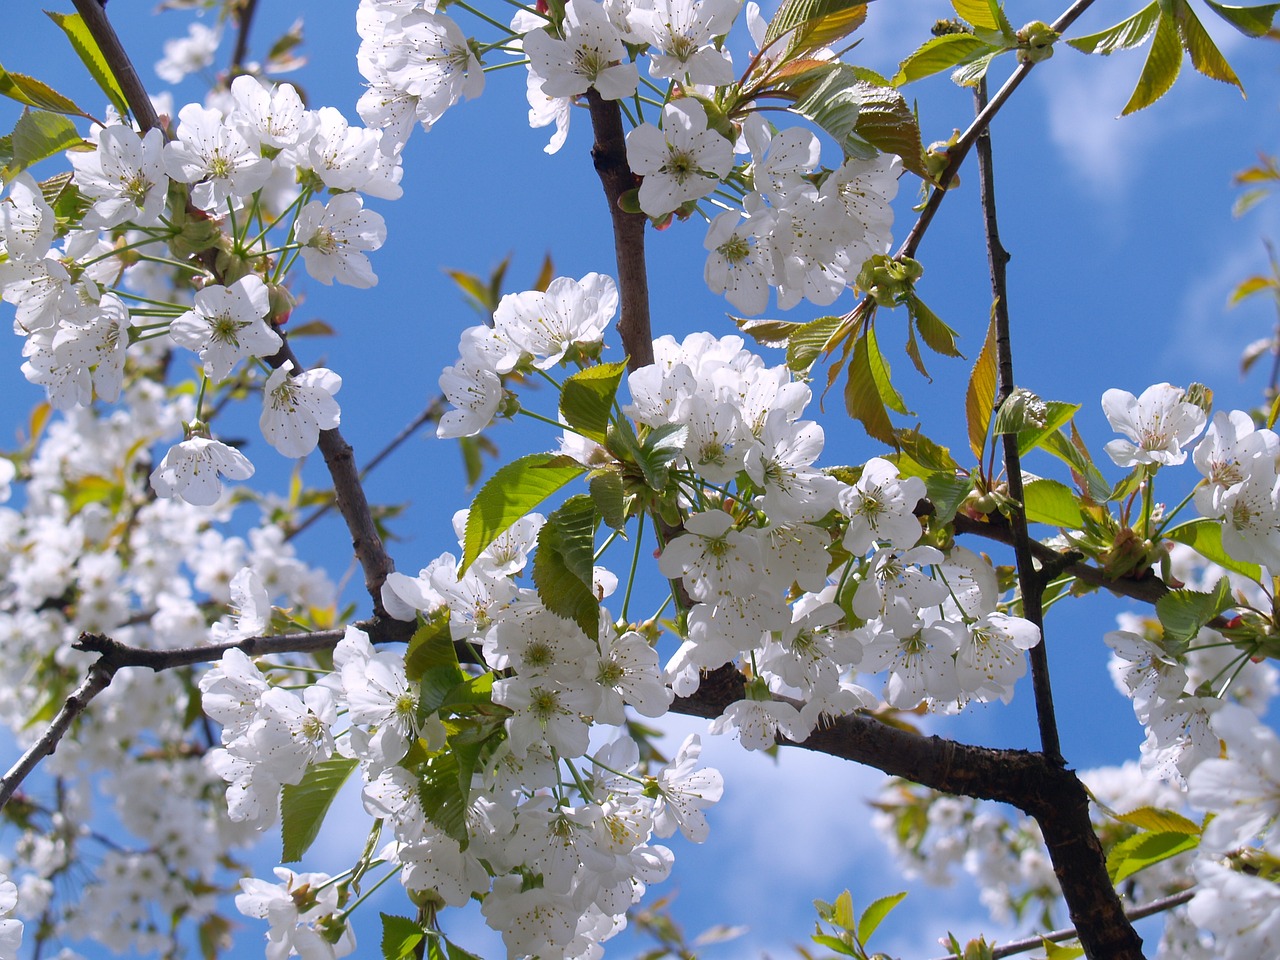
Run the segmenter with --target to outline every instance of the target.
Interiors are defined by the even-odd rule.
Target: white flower
[[[1182,448],[1204,428],[1206,416],[1201,408],[1184,400],[1185,391],[1166,382],[1149,386],[1139,398],[1126,391],[1113,388],[1106,391],[1102,398],[1103,410],[1113,429],[1129,438],[1110,441],[1104,449],[1119,467],[1131,467],[1139,464],[1174,465],[1183,463],[1187,454]]]
[[[987,614],[968,626],[967,636],[961,639],[956,658],[956,673],[962,695],[985,701],[997,698],[1006,703],[1012,698],[1014,682],[1026,673],[1025,651],[1035,646],[1040,640],[1039,630],[1030,621],[996,612]]]
[[[742,699],[732,704],[710,725],[710,733],[714,735],[736,730],[741,745],[747,750],[764,750],[774,746],[779,733],[792,741],[803,742],[811,730],[803,723],[799,711],[793,706],[783,701]]]
[[[151,486],[160,497],[179,497],[192,505],[211,506],[217,502],[222,493],[221,475],[230,480],[244,480],[252,476],[255,470],[246,457],[238,451],[218,441],[201,437],[193,437],[170,448],[150,477]]]
[[[483,92],[485,81],[481,65],[462,31],[452,19],[440,13],[419,10],[402,19],[393,41],[383,48],[382,66],[391,85],[416,99],[416,116],[424,129],[428,129],[454,104],[463,99],[473,99]]]
[[[258,574],[251,568],[245,566],[230,581],[231,605],[235,614],[235,625],[229,628],[222,622],[214,623],[211,630],[212,641],[218,643],[262,635],[265,631],[272,613],[269,598]],[[203,704],[208,712],[207,698]]]
[[[763,241],[773,229],[773,214],[759,202],[758,194],[750,194],[743,200],[749,215],[744,221],[737,211],[731,210],[717,215],[710,223],[703,245],[709,252],[704,271],[704,279],[711,291],[725,296],[731,304],[749,316],[758,315],[768,306],[769,280],[773,270],[768,256],[769,248]]]
[[[84,226],[94,228],[110,228],[128,221],[140,226],[153,226],[159,223],[164,208],[169,181],[164,166],[163,135],[159,129],[151,129],[143,138],[126,125],[114,124],[99,131],[97,149],[90,153],[72,151],[66,155],[75,172],[75,180],[82,193],[94,199],[93,209],[85,215]]]
[[[1193,867],[1199,885],[1187,909],[1190,919],[1198,926],[1214,934],[1214,955],[1223,960],[1253,960],[1280,955],[1280,886],[1272,880],[1235,871],[1225,865],[1201,859]]]
[[[24,924],[10,916],[17,907],[18,895],[16,884],[3,874],[0,874],[0,960],[17,960],[23,934]]]
[[[657,773],[655,805],[653,812],[655,834],[663,838],[671,836],[677,828],[691,841],[701,843],[708,837],[709,827],[703,810],[719,801],[723,794],[723,776],[713,768],[697,768],[701,750],[700,735],[690,734],[685,739],[673,758]]]
[[[1269,570],[1280,571],[1280,472],[1273,461],[1264,458],[1256,462],[1251,473],[1220,496],[1219,505],[1222,511],[1222,544],[1227,553],[1236,559],[1265,565]]]
[[[530,61],[529,70],[542,81],[542,92],[549,97],[572,97],[584,94],[593,86],[604,100],[617,100],[632,95],[637,90],[638,72],[635,64],[630,62],[621,36],[601,5],[589,0],[571,0],[566,4],[562,39],[543,29],[532,30],[523,37],[523,48]]]
[[[187,75],[212,64],[220,39],[220,32],[200,23],[191,23],[186,38],[170,39],[165,41],[163,46],[164,58],[155,64],[155,73],[168,84],[177,84]]]
[[[558,364],[569,349],[576,344],[592,344],[600,342],[618,307],[618,295],[616,285],[610,276],[590,272],[580,280],[562,277],[552,280],[545,291],[529,291],[503,296],[494,314],[494,329],[516,347],[533,356],[535,366],[545,370]]]
[[[652,45],[654,50],[650,51],[650,73],[656,78],[670,78],[693,84],[725,85],[734,81],[732,62],[727,50],[717,49],[712,43],[713,39],[727,34],[740,5],[740,0],[635,0],[629,19],[638,38]]]
[[[8,197],[0,204],[0,235],[4,242],[4,249],[10,259],[36,261],[45,257],[53,241],[55,226],[55,217],[53,209],[44,198],[39,186],[29,172],[24,171],[10,180]]]
[[[241,199],[248,197],[264,185],[271,175],[271,161],[261,156],[235,128],[229,125],[221,112],[192,103],[180,109],[177,139],[163,146],[166,170],[172,179],[193,185],[192,200],[201,209],[209,211],[232,198]]]
[[[842,489],[839,498],[840,511],[850,518],[843,540],[844,547],[854,556],[864,555],[874,541],[881,540],[900,550],[910,549],[920,537],[920,524],[913,511],[926,494],[924,482],[918,477],[901,478],[896,466],[880,458],[873,458],[867,462],[857,483],[852,487]]]
[[[250,357],[265,357],[273,355],[282,345],[281,337],[264,321],[270,312],[269,292],[264,282],[256,275],[249,275],[228,286],[212,285],[195,293],[193,309],[174,319],[170,325],[170,334],[178,344],[199,353],[206,374],[216,381],[227,377],[237,362]]]
[[[260,419],[260,427],[268,442],[282,455],[295,458],[307,455],[316,447],[320,430],[336,429],[340,422],[340,409],[333,397],[341,387],[341,377],[326,368],[314,368],[293,376],[293,361],[287,361],[271,373],[263,389],[263,409]]]
[[[1223,516],[1223,496],[1260,466],[1265,468],[1265,460],[1274,461],[1280,454],[1280,438],[1270,430],[1256,428],[1252,418],[1246,411],[1236,410],[1229,413],[1220,411],[1215,414],[1203,438],[1193,450],[1193,461],[1208,483],[1195,491],[1195,503],[1203,516],[1213,518]]]
[[[633,172],[644,178],[639,189],[639,203],[642,210],[651,217],[660,217],[675,210],[686,202],[702,198],[714,190],[733,165],[732,148],[728,140],[715,131],[708,130],[706,112],[698,101],[686,98],[666,104],[663,109],[663,129],[647,123],[633,129],[626,137],[627,159]]]
[[[377,278],[364,251],[380,249],[386,238],[385,220],[376,211],[363,210],[363,199],[356,193],[343,193],[331,198],[327,205],[317,201],[310,202],[301,210],[295,225],[295,241],[303,245],[301,252],[308,274],[328,286],[335,280],[359,288],[368,288],[377,284]]]
[[[444,412],[437,426],[437,436],[441,438],[456,438],[476,435],[491,423],[501,404],[503,397],[502,381],[496,373],[475,363],[464,360],[455,365],[445,368],[438,381],[441,390],[454,409]]]

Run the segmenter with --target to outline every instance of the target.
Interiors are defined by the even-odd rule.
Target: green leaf
[[[1042,938],[1042,947],[1045,951],[1045,960],[1073,960],[1084,955],[1084,949],[1080,944],[1070,945],[1062,945]]]
[[[976,459],[981,462],[985,446],[988,428],[992,416],[996,389],[995,311],[993,305],[987,333],[971,374],[966,393],[965,407],[970,447]]]
[[[64,14],[46,11],[47,15],[64,31],[78,56],[94,80],[106,95],[121,116],[130,114],[127,100],[117,79],[111,70],[95,39],[80,14]]]
[[[1116,816],[1117,820],[1150,832],[1178,832],[1199,837],[1202,831],[1201,825],[1174,811],[1150,807],[1140,807],[1128,813]]]
[[[1171,88],[1181,68],[1182,48],[1178,30],[1171,17],[1160,15],[1150,50],[1134,91],[1122,112],[1123,117],[1153,104]]]
[[[813,934],[810,939],[819,945],[824,946],[836,953],[846,956],[855,957],[861,956],[854,949],[852,945],[832,936],[824,934]]]
[[[1087,454],[1073,443],[1059,430],[1043,437],[1039,446],[1068,464],[1080,479],[1092,500],[1099,503],[1107,501],[1111,493],[1110,486]]]
[[[952,456],[948,448],[938,444],[920,432],[918,428],[897,431],[897,445],[901,452],[909,457],[923,469],[922,474],[937,472],[953,473],[959,469],[959,465]]]
[[[916,115],[901,93],[887,83],[877,83],[868,79],[863,71],[852,68],[859,79],[849,87],[850,95],[858,98],[859,110],[853,133],[882,152],[899,155],[905,169],[927,180],[932,179],[925,162],[923,145]]]
[[[788,59],[787,54],[797,50],[814,50],[838,41],[854,31],[865,21],[867,6],[865,0],[783,0],[767,27],[762,49],[767,49],[771,58],[778,62]],[[789,34],[788,40],[779,47],[774,47],[775,41]]]
[[[464,559],[459,573],[460,577],[483,550],[512,525],[565,485],[585,472],[585,468],[571,461],[567,462],[547,452],[524,456],[500,468],[482,487],[472,503],[466,525]]]
[[[0,172],[0,178],[7,180],[41,160],[60,152],[78,146],[84,142],[71,121],[62,115],[43,111],[33,111],[25,107],[13,130],[9,135],[12,157],[8,161],[4,170]]]
[[[447,960],[482,960],[478,956],[458,946],[450,941],[446,941]]]
[[[1187,589],[1172,590],[1156,602],[1156,612],[1163,628],[1166,642],[1181,646],[1191,640],[1203,626],[1220,614],[1234,606],[1228,579],[1223,576],[1209,593]]]
[[[420,924],[408,918],[381,913],[382,925],[382,934],[381,947],[384,960],[407,960],[416,956],[416,950],[426,936]]]
[[[1000,30],[999,23],[990,6],[986,0],[951,0],[953,7],[958,15],[974,27],[990,30]]]
[[[625,528],[626,518],[626,501],[623,481],[618,473],[611,471],[599,471],[591,476],[588,482],[589,494],[603,522],[613,529],[621,531]]]
[[[405,653],[405,668],[407,680],[417,682],[429,670],[441,667],[458,668],[459,664],[453,644],[450,626],[450,610],[445,604],[422,616],[423,621],[411,637]]]
[[[1202,518],[1182,524],[1162,534],[1168,539],[1190,546],[1207,559],[1233,572],[1239,573],[1257,582],[1261,582],[1261,569],[1259,565],[1240,561],[1227,554],[1222,544],[1222,529],[1220,521]]]
[[[1045,401],[1046,412],[1044,426],[1039,428],[1028,428],[1018,432],[1018,449],[1021,457],[1033,449],[1043,446],[1048,436],[1058,432],[1060,428],[1068,423],[1079,409],[1081,405],[1055,401]]]
[[[1139,833],[1116,844],[1107,855],[1107,866],[1112,882],[1116,884],[1148,867],[1199,846],[1199,836],[1176,832],[1158,832],[1154,833]]]
[[[626,370],[626,362],[617,362],[589,367],[570,376],[563,384],[560,405],[560,411],[566,423],[582,434],[599,443],[605,442],[612,407],[621,379]]]
[[[1246,7],[1222,4],[1214,0],[1205,0],[1206,5],[1219,16],[1245,35],[1256,38],[1265,36],[1270,30],[1276,14],[1280,9],[1280,4],[1269,4]]]
[[[907,307],[909,316],[914,323],[923,341],[934,352],[947,357],[962,357],[955,344],[958,334],[932,312],[912,290],[907,295],[905,303]]]
[[[963,87],[974,87],[985,77],[995,58],[1007,50],[997,49],[992,52],[960,65],[952,73],[950,78],[955,85]]]
[[[730,316],[740,331],[750,336],[760,345],[772,347],[786,347],[793,333],[805,324],[799,322],[768,319],[755,319]]]
[[[893,444],[896,438],[895,433],[876,383],[867,348],[866,336],[857,339],[848,368],[844,395],[847,413],[862,424],[869,436],[886,443]]]
[[[846,930],[853,931],[856,924],[856,917],[850,891],[845,889],[837,898],[833,906],[832,923]]]
[[[1072,39],[1066,41],[1070,46],[1087,54],[1109,55],[1116,50],[1132,49],[1142,45],[1156,29],[1160,14],[1160,0],[1153,0],[1148,6],[1124,20],[1100,32]]]
[[[0,66],[0,95],[4,95],[25,105],[51,111],[55,113],[82,116],[87,116],[75,103],[42,82],[26,75],[10,72]]]
[[[672,463],[682,452],[688,433],[687,427],[679,424],[668,424],[650,430],[639,444],[637,462],[650,488],[660,492],[667,487],[669,480],[668,469]]]
[[[281,800],[282,863],[298,862],[314,841],[333,801],[358,763],[355,758],[334,757],[310,766],[297,785],[286,784],[282,787]]]
[[[599,633],[599,601],[593,589],[594,535],[598,515],[591,496],[577,495],[568,499],[560,508],[549,515],[539,534],[533,569],[533,579],[542,603],[553,613],[577,623],[589,639],[595,640]]]
[[[448,690],[439,704],[439,708],[452,708],[458,713],[457,708],[492,703],[492,688],[495,677],[491,671],[478,676],[469,678],[456,684]]]
[[[797,96],[791,110],[822,128],[838,143],[846,154],[865,157],[873,153],[856,133],[860,110],[859,87],[862,83],[851,70],[841,69],[842,64],[825,64],[819,68],[801,75],[798,81],[784,85]]]
[[[1244,93],[1242,84],[1232,68],[1206,31],[1198,18],[1185,0],[1178,0],[1175,6],[1178,31],[1195,69],[1203,75],[1235,86]]]
[[[444,750],[430,757],[420,768],[419,796],[425,815],[429,821],[459,843],[465,849],[468,843],[465,816],[467,797],[460,784],[460,771],[458,758],[452,750]]]
[[[950,522],[972,489],[972,479],[947,472],[928,474],[925,479],[927,495],[934,508],[936,521],[944,524]]]
[[[860,943],[865,946],[868,941],[885,918],[907,895],[905,891],[893,895],[882,897],[870,904],[857,923],[857,937]]]
[[[1029,522],[1036,522],[1067,529],[1079,529],[1084,523],[1077,494],[1064,484],[1053,479],[1036,479],[1024,485],[1024,508]]]
[[[868,364],[878,392],[886,407],[904,415],[915,415],[908,411],[902,398],[891,382],[891,368],[879,349],[874,326],[867,325],[865,335]]]
[[[893,85],[898,87],[949,69],[1001,50],[1002,48],[970,34],[950,34],[929,39],[899,64],[898,72],[892,79]]]
[[[800,373],[807,373],[822,353],[832,338],[833,334],[845,324],[845,318],[838,316],[825,316],[803,324],[791,332],[786,346],[787,366],[790,370]]]

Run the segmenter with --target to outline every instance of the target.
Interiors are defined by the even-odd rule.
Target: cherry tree
[[[858,33],[879,5],[841,0],[784,0],[771,14],[734,0],[568,0],[531,6],[361,0],[352,17],[364,87],[347,103],[317,105],[278,74],[298,61],[299,28],[250,61],[255,2],[213,3],[219,23],[166,43],[156,73],[169,84],[230,57],[202,102],[172,103],[143,83],[102,2],[75,0],[76,14],[51,14],[107,106],[88,110],[36,77],[5,71],[0,91],[25,108],[0,150],[0,294],[11,307],[26,381],[44,391],[23,447],[0,460],[2,710],[24,751],[0,782],[0,804],[18,837],[0,880],[0,959],[86,937],[117,951],[176,953],[194,937],[208,957],[228,947],[229,909],[263,923],[267,957],[342,957],[378,938],[384,957],[466,957],[450,918],[474,902],[511,957],[595,958],[677,866],[667,838],[707,839],[726,784],[693,734],[672,749],[648,724],[672,713],[704,718],[752,752],[801,747],[890,775],[873,808],[849,816],[887,836],[907,870],[935,878],[968,870],[992,911],[1042,918],[1041,937],[997,945],[959,930],[943,946],[965,960],[1043,949],[1053,956],[1144,957],[1135,919],[1166,913],[1161,956],[1259,957],[1280,950],[1275,821],[1280,811],[1276,735],[1264,718],[1276,683],[1274,599],[1280,562],[1280,400],[1258,411],[1217,409],[1205,384],[1135,383],[1067,401],[1048,400],[1013,375],[1018,306],[1010,301],[989,125],[1027,77],[1066,45],[1091,57],[1149,48],[1124,115],[1147,109],[1172,89],[1185,53],[1200,74],[1244,88],[1199,18],[1205,12],[1249,40],[1272,38],[1277,7],[1161,0],[1094,34],[1073,30],[1092,0],[1016,28],[999,0],[951,0],[930,36],[908,39],[893,77],[859,64]],[[590,150],[615,248],[590,273],[558,277],[550,263],[529,290],[458,274],[484,315],[431,360],[439,392],[398,438],[373,457],[343,437],[342,358],[312,358],[299,287],[374,287],[380,248],[397,242],[382,213],[406,192],[454,189],[418,171],[406,144],[481,104],[487,70],[523,70],[530,125],[550,129],[546,153]],[[1081,777],[1063,752],[1046,649],[1058,641],[1045,610],[1101,589],[1135,603],[1116,629],[1069,641],[1104,659],[1146,733],[1134,764]],[[368,473],[424,425],[460,450],[473,482],[448,543],[394,543],[395,513],[367,496]],[[960,169],[980,199],[991,290],[980,329],[962,329],[924,303],[925,236],[957,190]],[[914,370],[964,362],[965,449],[951,450],[911,417],[882,334],[900,329]],[[974,746],[947,735],[950,717],[1016,695],[1034,700],[1037,750]],[[859,915],[848,892],[817,905],[819,947],[866,960],[879,923],[903,899],[886,891]],[[698,276],[735,314],[679,340],[650,316],[651,289]],[[307,852],[346,783],[359,786],[367,839],[354,863],[313,865]],[[973,112],[948,139],[925,143],[910,85],[943,72],[972,93]],[[705,230],[704,256],[682,276],[649,276],[645,250],[666,229]],[[255,469],[319,452],[326,482],[256,487]],[[351,542],[344,557],[306,556],[294,538],[336,511]],[[869,458],[828,447],[822,398],[869,437]],[[265,831],[281,836],[283,861],[271,878],[246,876],[241,858]],[[496,422],[525,419],[537,451],[508,456],[486,433]],[[364,904],[387,882],[403,887],[400,912],[370,918]],[[1089,437],[1074,421],[1083,403],[1099,404],[1115,436]],[[1269,160],[1244,175],[1255,203],[1280,176]],[[1280,291],[1280,274],[1246,279],[1238,296]],[[364,589],[344,592],[334,578],[353,560]],[[130,841],[95,829],[108,804]],[[1246,364],[1280,351],[1270,337],[1246,351]],[[59,880],[87,876],[70,897]]]

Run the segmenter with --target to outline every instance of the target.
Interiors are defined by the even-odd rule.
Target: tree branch
[[[1042,751],[1050,762],[1060,766],[1064,765],[1054,710],[1044,632],[1042,600],[1045,583],[1032,558],[1026,515],[1017,434],[1002,434],[1006,478],[1013,504],[1009,517],[1023,606],[1023,616],[1040,630],[1040,640],[1029,652],[1033,686]],[[995,409],[999,408],[1015,389],[1011,343],[1006,266],[1010,256],[1000,241],[996,208],[994,175],[990,131],[984,128],[976,139],[980,180],[980,195],[992,290],[997,353],[998,389]],[[978,82],[974,92],[976,114],[981,115],[987,104],[986,77]]]
[[[636,185],[636,179],[627,162],[621,111],[617,101],[604,101],[593,87],[586,92],[595,139],[592,156],[597,173],[601,181],[612,220],[621,304],[618,330],[632,370],[654,363],[644,244],[648,217],[640,213],[628,213],[618,204],[621,196]]]
[[[237,29],[236,40],[228,70],[228,83],[244,72],[243,65],[248,49],[248,42],[253,20],[256,13],[258,0],[241,0],[234,7]]]
[[[73,0],[74,5],[100,49],[109,68],[119,83],[130,109],[144,134],[152,128],[161,128],[159,117],[154,108],[149,97],[105,12],[104,6],[96,0]]]

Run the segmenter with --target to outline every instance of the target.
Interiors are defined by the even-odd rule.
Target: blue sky
[[[1108,386],[1139,392],[1153,381],[1208,382],[1222,406],[1255,404],[1262,384],[1258,373],[1242,383],[1237,360],[1245,342],[1269,335],[1274,315],[1262,301],[1227,310],[1230,287],[1265,264],[1262,237],[1280,235],[1276,204],[1233,220],[1231,174],[1280,146],[1276,49],[1219,29],[1206,22],[1244,81],[1249,96],[1185,70],[1169,96],[1138,116],[1117,120],[1146,52],[1091,59],[1065,47],[1031,76],[993,126],[1004,244],[1010,251],[1010,302],[1018,382],[1048,398],[1083,403],[1077,423],[1096,449],[1111,437],[1098,400]],[[297,343],[304,362],[327,362],[342,374],[343,432],[366,459],[434,397],[440,368],[454,361],[458,331],[476,321],[441,268],[481,273],[511,253],[510,290],[527,286],[549,252],[560,276],[613,271],[611,234],[589,155],[590,133],[585,114],[575,116],[566,147],[553,158],[542,153],[547,131],[527,129],[522,70],[494,72],[483,98],[452,110],[430,134],[416,133],[407,149],[404,199],[374,204],[388,218],[389,242],[372,258],[381,283],[369,292],[300,281],[306,299],[294,322],[323,317],[338,331],[333,340]],[[706,760],[726,773],[726,799],[714,813],[708,844],[678,846],[676,874],[653,894],[678,893],[674,912],[692,934],[715,922],[750,926],[744,939],[705,951],[706,957],[785,956],[812,928],[811,902],[852,886],[857,905],[903,888],[882,845],[864,829],[863,803],[881,782],[876,772],[792,750],[776,761],[743,753],[732,740],[706,740]],[[1107,677],[1101,640],[1120,604],[1102,597],[1055,607],[1047,628],[1066,757],[1079,769],[1136,756],[1141,731]],[[961,350],[974,357],[991,307],[973,167],[967,165],[918,254],[927,271],[918,292],[962,336]],[[467,502],[456,451],[432,438],[412,440],[368,484],[372,501],[408,502],[392,551],[401,570],[414,571],[453,545],[449,517]],[[655,333],[731,332],[727,306],[702,285],[702,226],[694,221],[648,237]],[[335,105],[353,119],[361,82],[355,66],[354,5],[327,5],[306,23],[307,68],[286,77],[304,88],[312,106]],[[6,69],[35,75],[88,105],[100,99],[37,4],[9,4],[0,61]],[[950,928],[963,937],[994,929],[964,883],[945,892],[916,891],[886,926],[883,949],[918,956],[937,956],[936,940]],[[907,399],[935,438],[964,451],[963,387],[971,361],[932,361],[932,384],[917,377],[896,344],[887,348]],[[853,60],[888,74],[950,7],[944,2],[882,3],[873,3]],[[152,70],[163,39],[183,34],[190,17],[117,1],[107,8],[152,89],[162,86]],[[1033,747],[1028,689],[1022,688],[1011,707],[983,706],[934,729],[973,743]],[[971,95],[938,76],[905,90],[918,104],[925,140],[943,139],[972,117]],[[42,393],[22,379],[17,338],[0,369],[0,396],[13,426],[0,425],[0,448]],[[843,418],[835,392],[827,409],[828,462],[860,462],[882,451]],[[349,541],[337,523],[317,526],[301,543],[306,556],[342,577]],[[341,870],[364,839],[328,830],[305,868]],[[502,424],[491,435],[506,456],[548,447],[550,435]],[[264,2],[254,35],[258,51],[289,25],[298,6]],[[1086,15],[1072,34],[1090,33],[1131,12],[1137,2]],[[259,479],[282,487],[289,466],[259,445]],[[900,238],[911,222],[916,186],[907,178],[896,206]],[[1056,8],[1029,2],[1011,4],[1011,20],[1053,19]],[[198,77],[177,89],[178,104],[201,95]],[[277,841],[269,836],[258,863],[267,877]],[[462,942],[493,956],[497,951],[475,931]],[[240,955],[257,955],[256,931],[247,930]],[[672,745],[698,723],[675,718]],[[8,129],[18,110],[0,103],[0,125]],[[883,317],[880,337],[892,344],[895,317]],[[829,312],[804,305],[789,318],[808,319]],[[1013,64],[999,61],[992,81],[1001,82]],[[609,948],[614,957],[633,954],[624,942]],[[1026,468],[1052,471],[1047,458]],[[318,459],[307,475],[322,481]]]

